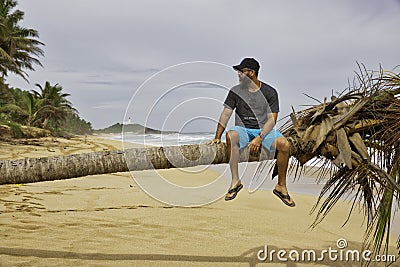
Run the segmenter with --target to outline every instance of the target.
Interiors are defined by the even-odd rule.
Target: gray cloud
[[[110,81],[80,81],[80,83],[85,84],[101,85],[114,85],[117,83]]]
[[[347,87],[347,80],[352,78],[357,66],[356,61],[363,63],[370,69],[378,69],[380,63],[387,70],[399,64],[400,53],[398,47],[400,40],[397,29],[400,24],[400,1],[350,1],[340,0],[332,2],[324,1],[243,1],[233,3],[229,1],[115,1],[87,0],[83,1],[19,0],[19,9],[25,11],[25,25],[38,30],[42,41],[46,43],[45,51],[44,68],[30,74],[31,86],[11,75],[8,80],[12,85],[30,90],[36,82],[42,84],[47,80],[61,84],[65,90],[71,94],[71,100],[84,118],[93,122],[94,127],[101,128],[122,120],[128,101],[140,85],[150,77],[166,67],[185,62],[199,60],[220,62],[229,66],[238,63],[243,57],[250,56],[257,58],[261,64],[260,78],[275,87],[279,91],[281,106],[281,117],[289,113],[292,105],[298,110],[301,104],[314,103],[302,93],[322,99],[333,91],[341,91]],[[182,92],[184,99],[201,95],[214,97],[214,91],[186,91]],[[140,103],[144,108],[150,105],[157,93],[148,92]],[[185,107],[186,114],[196,114],[198,107]],[[161,127],[162,121],[153,120],[153,127]],[[220,108],[216,106],[210,110],[219,116]],[[236,73],[232,71],[232,86],[237,81]],[[223,102],[226,93],[220,93],[216,96]],[[196,77],[196,72],[181,75]],[[170,100],[171,108],[178,103]],[[139,113],[137,120],[142,120]]]

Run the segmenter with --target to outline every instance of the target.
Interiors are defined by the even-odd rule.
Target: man
[[[235,126],[228,130],[226,134],[227,147],[230,152],[229,161],[231,171],[232,179],[231,185],[225,197],[226,201],[234,199],[238,193],[243,187],[238,174],[239,150],[247,146],[249,147],[250,153],[254,153],[261,149],[261,145],[271,152],[277,151],[278,182],[273,191],[273,193],[281,199],[283,203],[291,207],[295,207],[295,202],[290,198],[286,185],[286,174],[288,166],[290,144],[284,136],[274,128],[278,116],[279,108],[278,94],[274,88],[258,80],[258,74],[260,67],[259,63],[253,58],[244,58],[240,64],[232,67],[238,72],[239,84],[231,88],[224,103],[224,108],[220,116],[215,137],[210,143],[220,143],[222,134],[233,111],[235,110]]]

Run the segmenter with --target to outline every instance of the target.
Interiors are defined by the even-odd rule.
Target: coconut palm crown
[[[381,70],[377,72],[368,71],[362,66],[351,87],[339,96],[332,96],[331,100],[301,111],[292,113],[289,120],[281,129],[283,133],[291,143],[291,155],[298,161],[295,165],[296,177],[300,174],[304,164],[316,158],[319,167],[321,180],[328,177],[313,210],[317,214],[312,227],[316,226],[332,209],[339,199],[351,199],[352,205],[349,216],[356,207],[360,206],[366,218],[366,229],[364,246],[376,254],[381,251],[388,252],[390,233],[393,217],[400,206],[400,98],[400,75],[389,71]],[[400,235],[397,241],[397,245],[400,255]]]
[[[9,72],[17,74],[27,81],[27,75],[26,70],[34,70],[34,65],[43,66],[37,57],[44,56],[44,51],[39,47],[45,45],[38,40],[38,32],[34,29],[22,27],[18,24],[24,19],[24,12],[19,10],[14,10],[18,2],[14,0],[0,0],[0,70],[2,82]]]

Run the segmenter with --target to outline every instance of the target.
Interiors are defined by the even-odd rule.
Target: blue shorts
[[[239,149],[241,149],[249,145],[249,144],[261,131],[261,129],[252,129],[246,128],[239,126],[235,126],[231,128],[227,131],[235,131],[238,133],[239,137]],[[281,137],[283,137],[283,134],[278,131],[274,129],[272,129],[264,138],[262,142],[262,146],[266,148],[268,151],[273,152],[276,150],[274,147],[271,147],[276,138]]]

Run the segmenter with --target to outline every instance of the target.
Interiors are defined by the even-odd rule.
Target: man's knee
[[[288,140],[284,137],[280,137],[275,140],[276,148],[278,151],[287,152],[290,150],[290,144]]]
[[[239,142],[239,134],[235,131],[228,131],[226,134],[226,138],[227,144],[232,145],[237,145]]]

